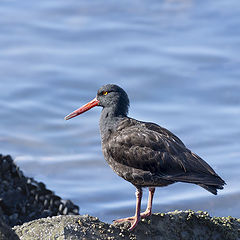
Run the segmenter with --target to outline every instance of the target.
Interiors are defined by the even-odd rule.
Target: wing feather
[[[127,119],[118,126],[117,130],[110,135],[107,142],[104,147],[109,155],[115,161],[123,165],[133,168],[145,171],[149,171],[153,174],[157,174],[161,176],[166,176],[172,180],[181,181],[187,181],[187,179],[198,182],[200,174],[218,176],[215,172],[205,161],[185,147],[182,141],[176,136],[166,129],[155,124],[139,122],[133,119]],[[194,175],[196,176],[194,180]]]

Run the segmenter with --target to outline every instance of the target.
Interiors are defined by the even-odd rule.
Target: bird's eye
[[[106,95],[109,93],[107,91],[102,91],[104,92],[101,94]]]

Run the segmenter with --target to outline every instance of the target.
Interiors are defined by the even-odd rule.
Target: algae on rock
[[[240,240],[240,219],[229,217],[210,217],[208,213],[200,211],[196,212],[190,210],[186,211],[176,211],[173,212],[153,214],[152,216],[142,220],[133,232],[128,232],[129,222],[113,225],[102,222],[97,218],[86,215],[82,216],[60,216],[35,220],[13,228],[17,235],[23,240],[36,239],[34,240],[51,239],[61,240],[64,239],[70,240],[85,239],[135,239],[178,240],[182,239],[187,240],[193,239],[196,240]]]

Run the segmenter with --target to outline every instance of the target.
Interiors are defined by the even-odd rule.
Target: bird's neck
[[[110,108],[104,107],[101,113],[100,122],[100,130],[102,139],[116,129],[120,120],[126,117],[126,114],[121,112],[113,107]]]

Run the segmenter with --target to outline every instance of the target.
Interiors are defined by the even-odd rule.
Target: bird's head
[[[97,95],[93,100],[71,113],[65,117],[65,120],[68,120],[87,111],[96,106],[100,106],[104,108],[109,108],[111,112],[112,111],[117,115],[122,115],[126,116],[128,112],[129,104],[129,100],[127,95],[125,91],[120,87],[116,85],[112,84],[108,84],[103,86],[97,91]]]

